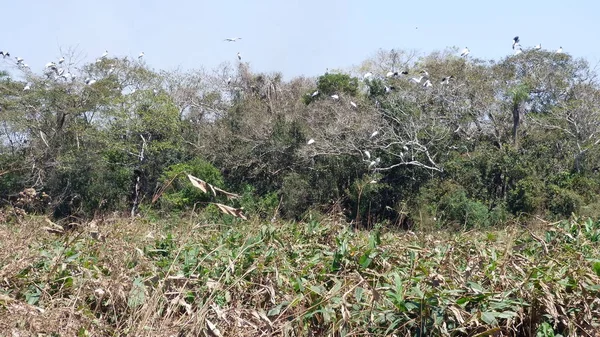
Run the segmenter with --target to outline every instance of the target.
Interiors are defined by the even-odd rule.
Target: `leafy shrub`
[[[210,163],[200,158],[197,158],[190,161],[169,166],[164,172],[161,177],[161,181],[164,186],[170,182],[171,184],[161,197],[161,206],[176,210],[180,210],[191,207],[196,203],[214,201],[216,197],[206,193],[192,186],[185,173],[190,174],[203,180],[212,185],[223,188],[224,181],[220,171]]]
[[[281,189],[282,203],[281,211],[283,216],[287,218],[300,218],[305,211],[309,208],[310,204],[311,186],[305,178],[299,174],[295,173],[291,173],[284,177]]]
[[[513,214],[517,215],[521,213],[527,213],[532,214],[537,212],[542,209],[545,199],[543,189],[544,183],[538,179],[534,178],[526,178],[517,182],[516,186],[509,192],[508,199],[508,205],[509,209]]]
[[[578,212],[580,208],[583,203],[583,198],[575,192],[571,190],[562,188],[555,185],[550,185],[548,195],[548,209],[554,214],[558,216],[567,217],[571,216],[571,214]]]
[[[279,204],[279,198],[276,192],[267,193],[266,195],[262,196],[256,194],[255,188],[250,185],[246,185],[244,192],[240,200],[240,206],[243,207],[247,214],[253,214],[259,217],[264,219],[273,216],[275,210]]]

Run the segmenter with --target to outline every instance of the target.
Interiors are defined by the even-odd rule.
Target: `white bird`
[[[379,157],[377,158],[373,161],[371,161],[368,167],[370,169],[376,165],[380,163],[380,159]]]
[[[386,74],[386,77],[393,77],[398,76],[398,72],[394,72],[390,71]]]
[[[310,145],[314,143],[315,141],[315,140],[311,138],[311,139],[308,140],[307,144]]]
[[[340,97],[336,94],[332,95],[331,94],[331,98],[335,99],[333,100],[338,100],[339,98]]]
[[[559,46],[559,49],[555,52],[558,53],[562,53],[563,51],[562,45],[560,48]]]
[[[425,70],[421,70],[423,71],[419,71],[421,72],[419,73],[425,77],[429,77],[429,73]]]
[[[60,63],[58,64],[62,64],[65,60],[64,57],[61,57],[58,62]]]
[[[108,52],[106,49],[105,51],[102,55],[101,58],[106,58],[108,56]]]
[[[445,77],[442,79],[441,84],[445,84],[449,83],[450,80],[455,78],[451,75],[452,76]]]
[[[239,37],[236,37],[232,38],[228,38],[224,39],[224,41],[231,42],[236,42],[236,40],[240,40],[243,38]]]
[[[513,38],[513,40],[512,49],[516,49],[514,48],[519,45],[519,36],[517,36]]]
[[[101,58],[97,58],[99,59],[95,59],[97,60],[94,62],[99,63],[103,60]]]
[[[238,59],[241,61],[242,58],[240,52],[238,52],[237,55]]]
[[[29,65],[24,63],[22,63],[18,65],[22,68],[29,68]]]
[[[431,81],[430,80],[426,80],[423,85],[423,87],[431,87],[432,85]]]
[[[97,82],[96,81],[96,80],[88,78],[85,81],[86,84],[91,86],[92,85]]]
[[[366,72],[368,73],[364,74],[363,79],[368,79],[373,77],[373,74],[370,72]]]
[[[159,91],[155,88],[154,90],[153,88],[153,92],[154,96],[158,95]]]
[[[64,74],[65,69],[63,68],[61,68],[57,70],[57,74],[60,76]]]
[[[17,64],[23,63],[24,59],[20,57],[15,57]]]
[[[357,104],[355,102],[351,101],[350,100],[350,105],[355,108],[357,108]]]
[[[378,182],[376,180],[372,180],[371,179],[370,184],[375,184]]]
[[[367,150],[365,150],[364,153],[366,155],[367,159],[370,159],[371,157],[370,152]]]
[[[230,85],[232,80],[231,76],[230,78],[229,76],[227,80],[227,85]]]
[[[538,50],[542,48],[541,43],[535,46],[534,47],[535,50]]]
[[[115,71],[114,65],[110,67],[108,71],[108,74],[110,74]]]
[[[421,81],[424,77],[425,76],[421,76],[418,78],[410,78],[412,79],[408,80],[416,83],[420,83]]]
[[[144,56],[144,52],[141,52],[138,56],[138,60],[141,60]]]
[[[311,97],[315,97],[315,96],[319,95],[319,91],[318,90],[314,92],[313,92],[311,96]]]
[[[466,57],[470,52],[471,51],[467,48],[469,47],[465,47],[465,49],[463,49],[460,55],[462,57]]]
[[[23,90],[24,91],[30,90],[30,84],[29,83],[27,84],[26,85]]]
[[[370,139],[374,138],[375,137],[379,134],[379,131],[374,131],[369,138]]]
[[[54,62],[50,62],[46,64],[45,67],[46,68],[52,68],[56,67],[56,64]]]
[[[514,55],[518,55],[522,53],[522,50],[519,46],[519,48],[515,50]]]

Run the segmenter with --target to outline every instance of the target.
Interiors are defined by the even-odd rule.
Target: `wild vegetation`
[[[75,54],[65,56],[67,77],[52,69],[41,75],[21,67],[0,74],[0,245],[0,331],[89,335],[280,335],[543,336],[598,335],[600,262],[596,243],[600,235],[600,89],[595,70],[584,60],[542,50],[527,50],[494,62],[458,56],[455,49],[423,55],[393,50],[381,51],[352,70],[331,71],[316,78],[283,79],[282,74],[253,73],[248,63],[226,64],[214,70],[162,71],[152,69],[142,60],[103,57],[93,64],[75,64]]]

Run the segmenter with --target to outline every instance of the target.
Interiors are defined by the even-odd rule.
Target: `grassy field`
[[[200,216],[171,218],[101,219],[64,231],[43,217],[22,216],[17,220],[0,223],[0,336],[520,336],[600,336],[600,222],[575,220],[558,223],[540,223],[534,227],[510,227],[499,230],[461,232],[393,232],[384,230],[356,231],[334,218],[317,218],[303,222],[263,222],[251,219],[243,221],[227,217],[216,223]]]

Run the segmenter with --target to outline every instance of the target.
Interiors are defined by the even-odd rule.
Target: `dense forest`
[[[204,208],[211,199],[191,186],[184,173],[191,174],[209,183],[243,195],[231,204],[259,217],[301,218],[309,210],[340,213],[364,227],[383,222],[398,226],[454,226],[472,228],[540,217],[548,219],[566,218],[574,214],[597,217],[600,211],[600,94],[596,71],[584,60],[565,54],[532,49],[494,62],[459,56],[455,48],[424,55],[397,50],[381,51],[352,70],[327,72],[316,78],[283,79],[282,73],[255,73],[242,60],[210,70],[156,71],[140,59],[102,57],[92,64],[50,63],[40,75],[14,62],[10,72],[2,72],[0,80],[0,196],[3,204],[22,205],[29,212],[51,213],[57,218],[72,216],[88,219],[101,212],[124,211],[134,214],[144,210],[171,212]]]

